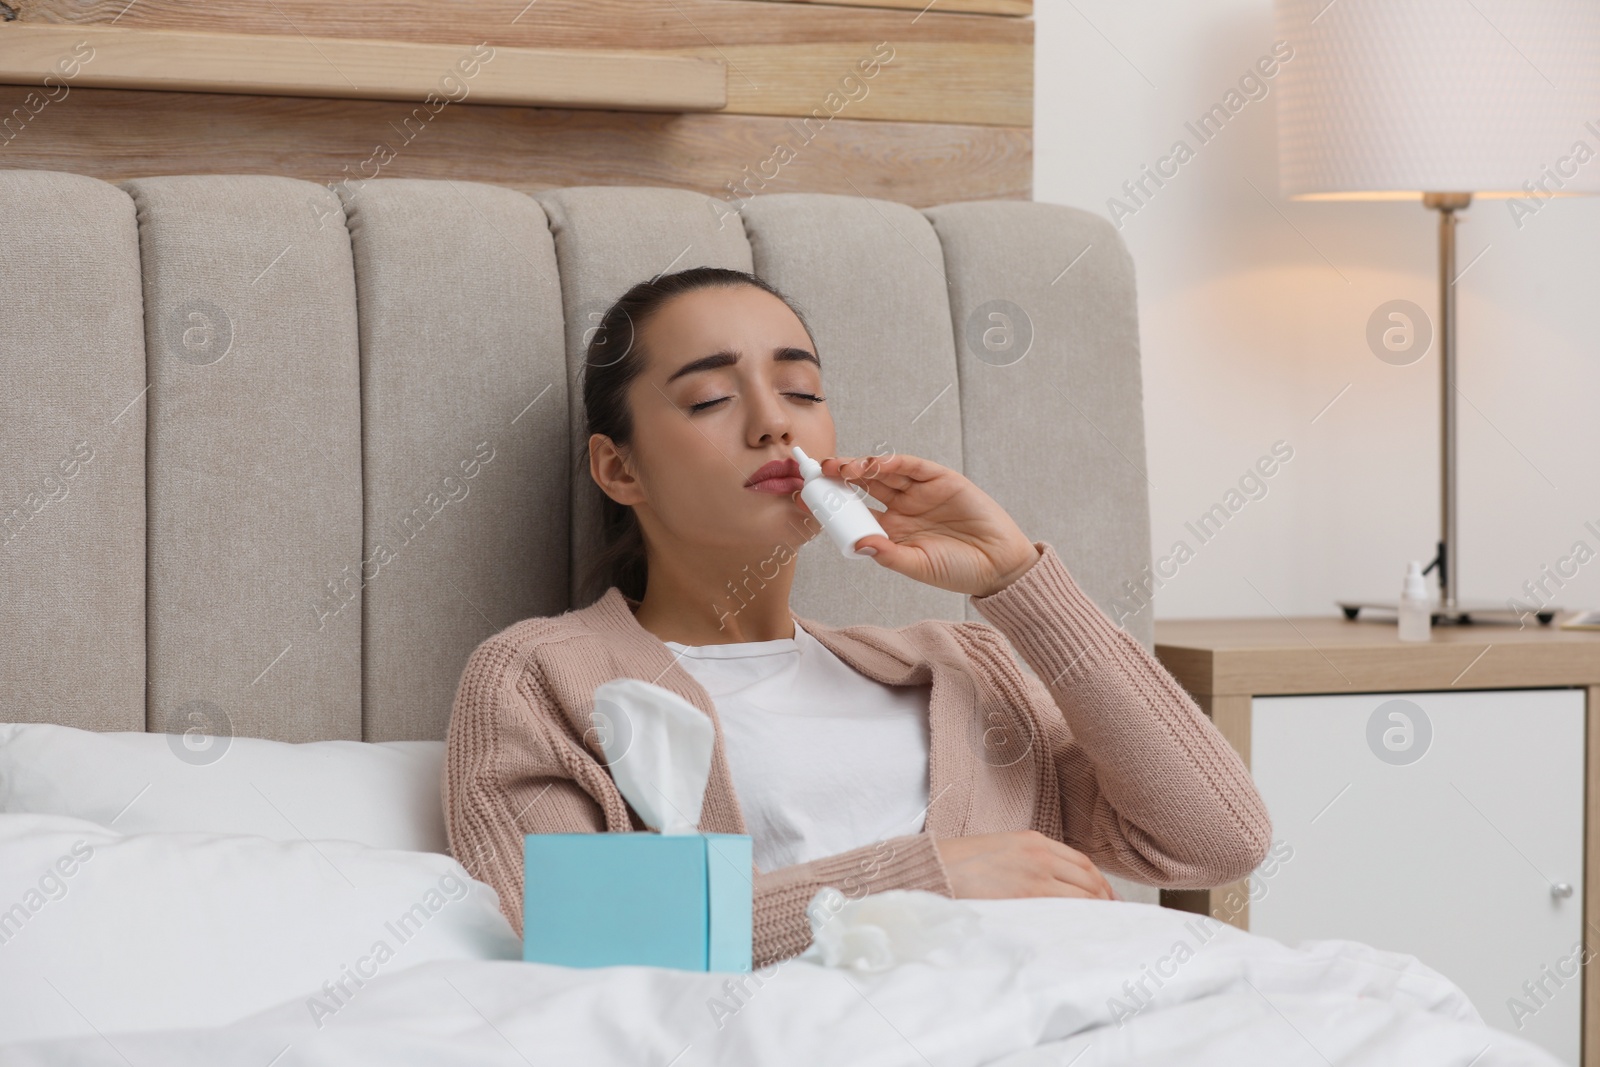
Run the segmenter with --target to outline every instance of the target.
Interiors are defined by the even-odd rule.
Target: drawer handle
[[[1574,890],[1571,884],[1562,882],[1553,884],[1551,888],[1551,895],[1558,899],[1571,897]]]

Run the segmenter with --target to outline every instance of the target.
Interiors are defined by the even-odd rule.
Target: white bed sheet
[[[84,819],[58,815],[0,814],[0,1042],[134,1031],[225,1025],[355,970],[369,976],[432,960],[520,961],[522,945],[500,910],[496,893],[447,855],[417,850],[379,849],[346,840],[279,841],[258,835],[190,832],[122,834]]]
[[[1534,1045],[1486,1026],[1458,987],[1414,959],[1349,942],[1310,942],[1295,948],[1225,927],[1203,927],[1185,913],[1135,903],[1052,899],[964,901],[979,913],[981,935],[954,949],[877,973],[861,973],[794,958],[745,979],[746,994],[731,993],[736,976],[628,966],[585,970],[501,960],[437,960],[382,974],[355,991],[331,1016],[314,1008],[311,992],[220,1028],[133,1033],[0,1045],[3,1066],[142,1064],[271,1067],[614,1065],[903,1065],[919,1067],[1265,1064],[1375,1064],[1549,1067],[1559,1062]],[[1126,985],[1143,977],[1151,998],[1131,996]]]

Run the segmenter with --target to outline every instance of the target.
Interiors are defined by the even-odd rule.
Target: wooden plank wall
[[[830,4],[775,0],[475,0],[457,3],[274,0],[2,0],[0,21],[445,44],[647,51],[718,59],[727,66],[727,106],[718,112],[689,114],[480,105],[467,94],[432,114],[404,101],[237,95],[60,86],[45,100],[26,86],[0,84],[0,168],[46,168],[89,174],[109,180],[161,174],[276,173],[324,183],[383,176],[489,181],[528,191],[581,184],[649,184],[690,188],[737,203],[760,192],[813,191],[881,197],[920,206],[964,200],[1031,197],[1032,44],[1031,0],[837,0]]]

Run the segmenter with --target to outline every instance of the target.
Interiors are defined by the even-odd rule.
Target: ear
[[[642,487],[629,468],[626,459],[607,435],[595,433],[590,436],[588,444],[591,477],[604,493],[617,503],[630,506],[642,502],[644,498]]]

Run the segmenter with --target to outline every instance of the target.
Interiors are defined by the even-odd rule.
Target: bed
[[[0,1064],[724,1063],[1095,1064],[1257,1062],[1551,1064],[1547,1054],[1485,1025],[1460,991],[1416,960],[1345,942],[1288,947],[1158,903],[1154,888],[1117,881],[1123,901],[914,901],[947,908],[955,933],[892,966],[866,967],[816,952],[746,976],[627,967],[580,970],[525,963],[491,891],[449,855],[437,803],[443,740],[460,668],[479,641],[519,619],[580,606],[577,581],[599,519],[585,488],[578,383],[584,343],[608,302],[640,278],[703,263],[757,271],[798,302],[817,336],[844,452],[907,451],[962,469],[1066,561],[1083,589],[1148,648],[1152,621],[1137,591],[1151,557],[1133,263],[1103,218],[1063,206],[1004,200],[915,209],[885,200],[815,194],[760,195],[742,206],[667,187],[583,187],[528,194],[474,182],[348,179],[324,185],[265,175],[164,176],[109,183],[67,172],[0,171],[0,712]],[[796,581],[795,610],[834,624],[967,618],[965,598],[860,568],[811,544]],[[1049,492],[1035,491],[1030,459],[1050,459]],[[850,910],[841,929],[870,930],[870,916]]]

